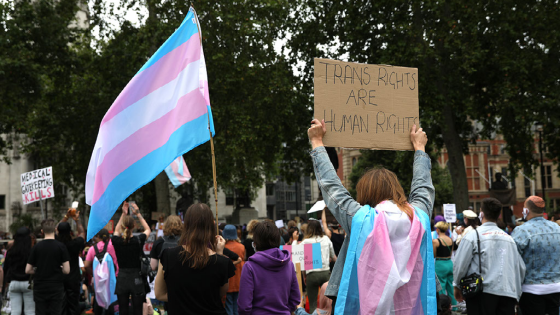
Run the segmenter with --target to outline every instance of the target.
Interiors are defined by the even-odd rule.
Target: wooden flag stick
[[[218,214],[218,204],[217,189],[216,170],[216,166],[214,148],[213,138],[211,130],[209,130],[210,134],[211,151],[212,157],[212,162],[213,178],[214,192],[215,196],[216,216],[216,223],[217,235],[219,235]]]

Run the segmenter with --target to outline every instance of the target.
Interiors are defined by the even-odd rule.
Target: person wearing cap
[[[465,223],[467,227],[463,229],[462,227],[458,227],[457,229],[457,233],[459,234],[456,240],[456,242],[457,246],[458,246],[463,238],[471,231],[472,231],[478,227],[478,223],[477,218],[478,218],[475,212],[471,210],[465,210],[464,212],[463,210],[464,223]]]
[[[68,251],[70,258],[70,273],[64,276],[64,282],[65,298],[63,306],[63,314],[79,314],[79,303],[81,276],[80,272],[79,259],[80,252],[85,248],[85,231],[79,219],[79,214],[80,212],[75,209],[69,209],[67,213],[59,223],[56,230],[57,234],[57,239],[65,245]],[[73,239],[71,235],[72,230],[70,225],[67,221],[71,219],[75,221],[77,230],[77,237]]]
[[[29,282],[30,276],[24,271],[32,248],[31,231],[26,227],[21,227],[16,230],[13,244],[7,252],[3,267],[6,282],[8,285],[9,291],[10,303],[12,310],[11,314],[16,315],[22,314],[22,305],[26,315],[35,315],[35,304],[33,298],[33,290],[29,288]]]
[[[522,295],[519,304],[523,314],[540,315],[558,315],[560,306],[560,271],[558,267],[560,260],[560,226],[554,222],[547,221],[543,216],[546,204],[542,198],[537,196],[531,196],[524,202],[524,216],[527,222],[515,228],[512,234],[518,250],[524,261],[527,269],[522,288]]]
[[[242,270],[244,263],[242,260],[240,263],[235,264],[236,269],[233,277],[229,278],[229,286],[226,297],[226,301],[225,308],[228,315],[238,315],[238,307],[237,302],[239,293],[240,281]],[[225,248],[226,248],[237,254],[240,258],[245,257],[245,248],[243,244],[241,244],[238,238],[236,226],[229,224],[224,227],[222,234],[223,237],[226,241]]]
[[[456,253],[453,272],[454,278],[454,293],[456,300],[460,302],[465,300],[467,309],[469,315],[488,314],[515,315],[515,306],[521,295],[521,287],[525,274],[525,263],[518,252],[516,244],[512,237],[499,228],[496,223],[502,209],[502,205],[496,198],[487,198],[482,201],[482,225],[472,232],[465,235]],[[482,277],[483,291],[472,297],[464,299],[459,285],[462,278],[475,273]]]

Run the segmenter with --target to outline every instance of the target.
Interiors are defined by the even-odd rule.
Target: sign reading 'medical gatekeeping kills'
[[[332,147],[361,148],[387,150],[414,150],[410,141],[410,129],[415,124],[419,127],[418,72],[416,68],[399,67],[387,65],[377,65],[363,64],[316,58],[314,62],[314,96],[315,100],[314,117],[320,120],[324,119],[328,131],[323,139],[324,145]]]

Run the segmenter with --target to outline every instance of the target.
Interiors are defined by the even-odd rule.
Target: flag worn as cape
[[[103,118],[86,177],[86,201],[91,207],[87,236],[88,240],[105,226],[123,201],[137,189],[149,182],[181,155],[210,139],[210,131],[215,134],[210,106],[206,69],[198,23],[194,10],[191,8],[181,25],[146,63],[125,87]]]
[[[187,182],[192,178],[184,160],[183,156],[180,156],[172,162],[169,166],[165,168],[165,171],[175,188]]]
[[[415,208],[412,222],[392,201],[383,201],[375,209],[366,205],[355,214],[352,223],[352,232],[336,304],[336,314],[360,314],[437,315],[435,279],[435,268],[429,218],[424,212]]]

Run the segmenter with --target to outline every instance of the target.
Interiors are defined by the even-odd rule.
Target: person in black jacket
[[[25,268],[32,248],[31,231],[26,227],[20,227],[16,232],[13,245],[7,252],[3,267],[4,274],[6,278],[6,282],[9,283],[9,292],[11,307],[11,314],[18,315],[22,314],[22,305],[25,315],[35,314],[35,303],[33,299],[33,290],[28,289],[30,275],[25,273]]]

